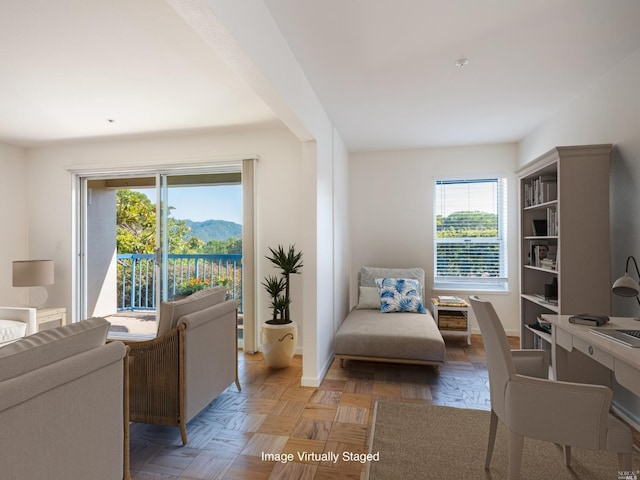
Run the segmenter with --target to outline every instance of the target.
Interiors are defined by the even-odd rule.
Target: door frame
[[[136,177],[147,177],[156,176],[156,209],[159,216],[162,199],[162,192],[158,184],[161,175],[186,175],[241,172],[243,196],[243,268],[244,332],[244,350],[252,352],[256,350],[257,338],[255,307],[256,280],[255,275],[255,233],[256,229],[255,204],[255,192],[256,186],[255,169],[256,157],[231,159],[166,166],[160,165],[136,166],[109,166],[101,167],[69,169],[73,177],[72,188],[74,202],[72,223],[74,244],[72,246],[72,311],[70,316],[72,322],[80,321],[87,311],[87,274],[86,270],[87,232],[87,181],[92,180]],[[157,231],[157,243],[161,238],[160,232]],[[160,228],[158,221],[156,228]]]

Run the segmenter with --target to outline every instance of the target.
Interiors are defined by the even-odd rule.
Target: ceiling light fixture
[[[469,59],[467,58],[460,58],[454,62],[457,67],[463,68],[469,63]]]

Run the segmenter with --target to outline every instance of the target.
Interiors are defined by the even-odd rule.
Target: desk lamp
[[[54,283],[54,260],[30,260],[26,261],[13,261],[13,287],[26,287],[20,293],[20,303],[25,306],[37,308],[43,306],[48,297],[47,290],[43,287]]]
[[[640,293],[640,284],[629,275],[629,264],[632,259],[639,279],[640,277],[640,271],[638,268],[638,264],[633,256],[628,256],[626,263],[625,275],[617,279],[612,286],[612,292],[617,295],[625,297],[635,297],[640,306],[640,298],[637,297]],[[640,320],[636,317],[635,320]]]

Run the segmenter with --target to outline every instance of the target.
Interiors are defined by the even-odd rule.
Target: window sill
[[[472,293],[479,292],[495,294],[510,294],[511,292],[506,284],[504,287],[473,284],[461,286],[459,285],[446,284],[444,285],[435,285],[433,289],[433,293],[450,292],[461,292]]]

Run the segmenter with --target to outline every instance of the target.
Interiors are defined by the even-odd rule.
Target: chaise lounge
[[[429,365],[433,365],[438,371],[438,367],[446,361],[444,341],[431,314],[423,308],[411,308],[383,313],[381,306],[381,296],[375,279],[410,279],[417,282],[420,301],[424,296],[424,270],[420,268],[398,269],[363,267],[359,274],[358,291],[359,289],[358,304],[348,315],[338,330],[334,340],[334,355],[344,366],[344,360],[354,360]]]

